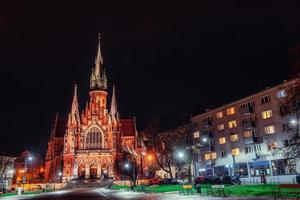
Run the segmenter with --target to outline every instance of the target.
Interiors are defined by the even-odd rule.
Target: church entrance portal
[[[85,171],[85,166],[86,165],[82,164],[78,167],[78,175],[79,179],[84,179],[85,177],[86,172]]]
[[[97,166],[95,165],[91,165],[90,170],[90,178],[93,179],[97,178]]]

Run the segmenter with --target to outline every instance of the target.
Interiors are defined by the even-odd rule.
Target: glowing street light
[[[207,138],[204,137],[202,140],[203,142],[207,142]]]
[[[127,163],[126,162],[124,166],[127,170],[129,168],[129,164]]]
[[[60,172],[57,174],[61,177],[62,176],[62,172]]]
[[[178,152],[177,156],[179,156],[177,157],[181,159],[184,158],[184,153],[182,152]]]
[[[152,155],[148,155],[147,158],[148,161],[152,161],[153,158]]]
[[[29,161],[32,161],[33,159],[32,155],[31,157],[30,155],[28,158]]]
[[[290,120],[290,122],[292,125],[296,125],[297,124],[297,120],[293,118]]]

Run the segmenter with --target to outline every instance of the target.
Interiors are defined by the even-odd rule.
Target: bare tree
[[[291,85],[290,85],[285,89],[286,93],[286,97],[280,102],[279,107],[280,115],[284,118],[285,118],[287,122],[284,126],[284,131],[288,133],[289,137],[285,139],[282,145],[277,147],[276,151],[274,151],[275,154],[279,154],[287,158],[299,158],[300,156],[300,78],[298,74],[293,81],[292,79]]]

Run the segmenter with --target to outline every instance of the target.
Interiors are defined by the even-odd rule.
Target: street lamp
[[[184,153],[182,152],[178,152],[178,155],[177,153],[178,158],[183,159],[184,157]]]
[[[203,138],[202,139],[203,142],[207,142],[207,138],[205,137]]]
[[[128,163],[125,163],[124,167],[127,169],[130,167]]]

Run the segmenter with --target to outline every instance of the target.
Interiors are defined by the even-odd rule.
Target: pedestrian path
[[[162,193],[151,193],[135,192],[131,191],[113,190],[103,189],[105,188],[101,188],[97,190],[105,195],[119,199],[126,199],[139,200],[143,199],[160,200],[183,200],[181,199],[190,200],[273,200],[273,198],[265,197],[221,197],[201,196],[196,194],[192,195],[181,195],[180,196],[178,192]]]

